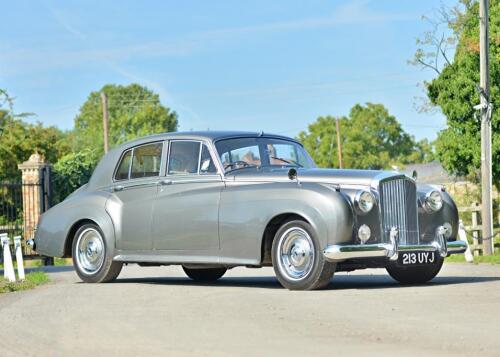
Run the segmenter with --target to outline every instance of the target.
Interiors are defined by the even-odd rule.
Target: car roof
[[[241,131],[212,131],[208,130],[206,131],[197,131],[175,132],[170,132],[146,136],[125,143],[116,148],[122,150],[134,146],[148,142],[165,140],[170,139],[180,139],[203,140],[214,142],[223,139],[239,137],[270,137],[298,142],[294,139],[286,136],[261,132]]]
[[[231,138],[250,137],[259,137],[273,138],[293,141],[301,145],[300,142],[288,137],[274,134],[269,134],[261,132],[231,131],[191,131],[187,132],[170,132],[152,135],[136,139],[125,143],[110,150],[101,160],[95,170],[89,182],[89,189],[94,189],[99,187],[103,187],[110,184],[113,173],[119,159],[124,151],[132,147],[157,141],[172,139],[203,140],[210,142],[214,142],[219,140]]]

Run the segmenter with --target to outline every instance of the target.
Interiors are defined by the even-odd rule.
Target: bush
[[[94,150],[87,149],[74,153],[69,153],[60,158],[54,166],[53,179],[53,204],[59,203],[75,190],[88,182],[97,163],[97,156]]]

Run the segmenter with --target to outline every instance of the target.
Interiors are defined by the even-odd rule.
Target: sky
[[[6,89],[15,99],[15,112],[31,112],[37,115],[26,120],[71,130],[79,109],[90,93],[109,83],[122,84],[139,83],[158,93],[162,103],[179,114],[179,130],[246,130],[270,132],[294,136],[322,115],[347,115],[354,104],[368,102],[384,104],[408,132],[418,139],[435,139],[438,131],[444,128],[446,121],[442,113],[422,114],[415,110],[416,98],[425,96],[418,83],[434,78],[434,73],[407,64],[416,50],[415,39],[430,27],[421,17],[432,13],[441,4],[436,0],[313,0],[307,1],[293,0],[125,1],[35,1],[17,0],[2,4],[2,20],[0,24],[0,88]],[[443,3],[455,4],[450,0]]]

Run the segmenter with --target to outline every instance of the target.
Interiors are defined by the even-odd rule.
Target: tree
[[[478,104],[480,100],[477,88],[479,81],[479,34],[478,3],[474,1],[462,1],[464,11],[449,21],[448,25],[458,39],[453,61],[444,64],[442,68],[437,72],[438,76],[426,85],[426,92],[431,104],[440,108],[447,119],[447,128],[440,132],[435,143],[436,149],[436,156],[447,170],[458,175],[478,178],[480,166],[480,121],[475,116],[474,105]],[[490,99],[493,103],[495,109],[492,117],[492,143],[493,183],[500,188],[500,111],[496,108],[500,108],[500,1],[490,1],[490,82],[491,86]]]
[[[40,123],[34,124],[28,124],[19,119],[9,117],[5,120],[4,129],[0,143],[0,181],[5,180],[11,181],[20,179],[20,172],[16,165],[25,161],[36,151],[45,157],[48,162],[55,162],[64,153],[69,151],[69,147],[64,140],[65,134],[55,127],[43,127]]]
[[[82,106],[75,120],[74,141],[74,151],[89,149],[95,150],[97,158],[103,155],[103,137],[102,110],[100,93],[105,92],[108,98],[109,122],[109,142],[111,147],[136,138],[151,134],[173,131],[177,130],[177,114],[161,104],[158,95],[146,88],[137,84],[132,84],[127,86],[115,85],[106,85],[100,91],[91,93],[86,101]]]
[[[61,157],[54,166],[53,173],[53,184],[54,192],[53,203],[57,203],[61,201],[75,190],[89,181],[96,164],[96,154],[94,150],[89,149],[85,149],[76,153],[69,153]]]
[[[394,165],[402,165],[410,163],[431,160],[431,154],[428,142],[415,143],[414,138],[405,132],[394,116],[390,115],[386,108],[380,104],[368,103],[364,106],[357,104],[351,109],[349,117],[339,117],[340,123],[344,167],[348,168],[369,169],[387,169]],[[320,167],[338,167],[338,161],[335,122],[336,118],[329,116],[318,118],[316,122],[309,125],[308,131],[301,132],[298,137],[315,161]]]

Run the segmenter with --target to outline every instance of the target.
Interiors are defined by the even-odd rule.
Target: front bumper
[[[466,243],[462,241],[447,241],[442,234],[438,231],[435,241],[429,244],[417,245],[411,245],[399,246],[397,237],[398,233],[396,229],[390,231],[390,243],[367,244],[347,245],[332,245],[327,247],[323,252],[326,259],[330,261],[343,261],[348,259],[385,257],[392,261],[398,260],[398,252],[411,251],[417,251],[438,252],[441,257],[445,257],[451,254],[465,253],[467,247]]]

